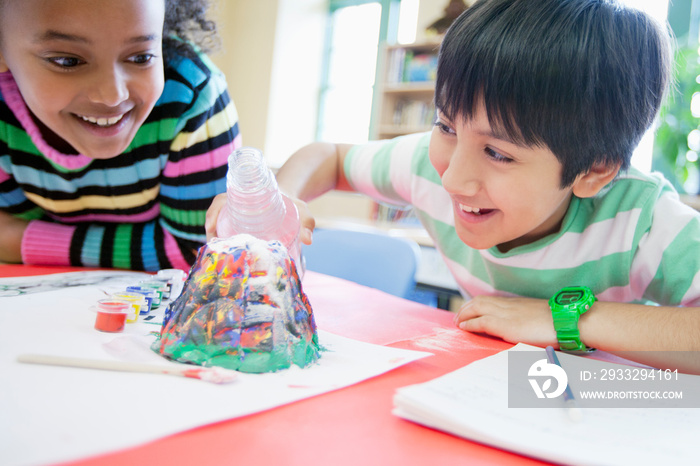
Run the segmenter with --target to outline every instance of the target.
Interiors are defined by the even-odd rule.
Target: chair
[[[306,269],[345,279],[384,291],[393,295],[410,299],[415,289],[415,276],[420,260],[420,248],[416,242],[408,238],[394,237],[380,231],[325,229],[315,229],[313,237],[313,242],[311,246],[304,245],[302,250],[306,263]]]

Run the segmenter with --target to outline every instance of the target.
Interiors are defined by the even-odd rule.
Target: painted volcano
[[[206,366],[216,366],[252,373],[270,372],[288,368],[293,364],[304,367],[316,361],[320,356],[316,326],[311,306],[303,291],[297,271],[285,247],[280,242],[259,240],[249,235],[237,235],[226,239],[215,238],[200,249],[195,263],[190,271],[182,293],[172,304],[166,313],[160,337],[152,346],[155,351],[169,359]]]

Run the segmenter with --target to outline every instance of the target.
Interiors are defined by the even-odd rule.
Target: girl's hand
[[[226,192],[215,196],[212,202],[206,213],[205,220],[205,228],[207,241],[208,241],[217,236],[217,222],[220,211],[225,206],[227,198]]]
[[[513,343],[521,342],[542,347],[550,345],[558,349],[558,343],[553,325],[551,311],[546,300],[516,297],[516,298],[477,296],[465,304],[456,314],[454,320],[458,327],[469,332],[482,333],[499,337],[506,341]]]
[[[21,245],[23,234],[30,222],[12,216],[4,212],[0,212],[0,263],[22,263],[21,249]]]

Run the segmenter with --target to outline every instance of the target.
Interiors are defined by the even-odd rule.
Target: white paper
[[[619,465],[698,464],[700,456],[700,409],[636,408],[586,408],[580,422],[572,422],[564,409],[540,408],[508,408],[508,351],[543,350],[527,345],[520,344],[508,350],[472,363],[451,373],[428,382],[398,389],[394,399],[394,414],[409,420],[485,444],[558,463],[582,465]],[[596,361],[603,367],[611,363]],[[573,356],[562,354],[559,359]]]
[[[96,301],[143,278],[142,274],[124,273],[80,272],[75,274],[0,279],[0,464],[5,466],[52,463],[77,459],[130,447],[192,428],[257,412],[354,384],[430,354],[368,344],[319,331],[319,342],[325,349],[318,363],[304,369],[294,366],[288,370],[266,374],[240,374],[237,382],[223,385],[168,375],[115,372],[90,369],[23,364],[16,361],[17,355],[29,353],[108,360],[129,361],[164,365],[173,364],[149,349],[161,325],[140,322],[128,325],[123,333],[103,333],[94,329],[95,314],[89,309]]]

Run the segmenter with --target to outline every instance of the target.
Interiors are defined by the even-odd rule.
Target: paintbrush
[[[183,367],[171,366],[163,366],[140,363],[89,359],[32,354],[26,354],[18,356],[18,362],[25,363],[95,369],[129,372],[151,373],[182,376],[219,384],[233,382],[238,375],[235,371],[217,367],[196,367],[183,365]]]

